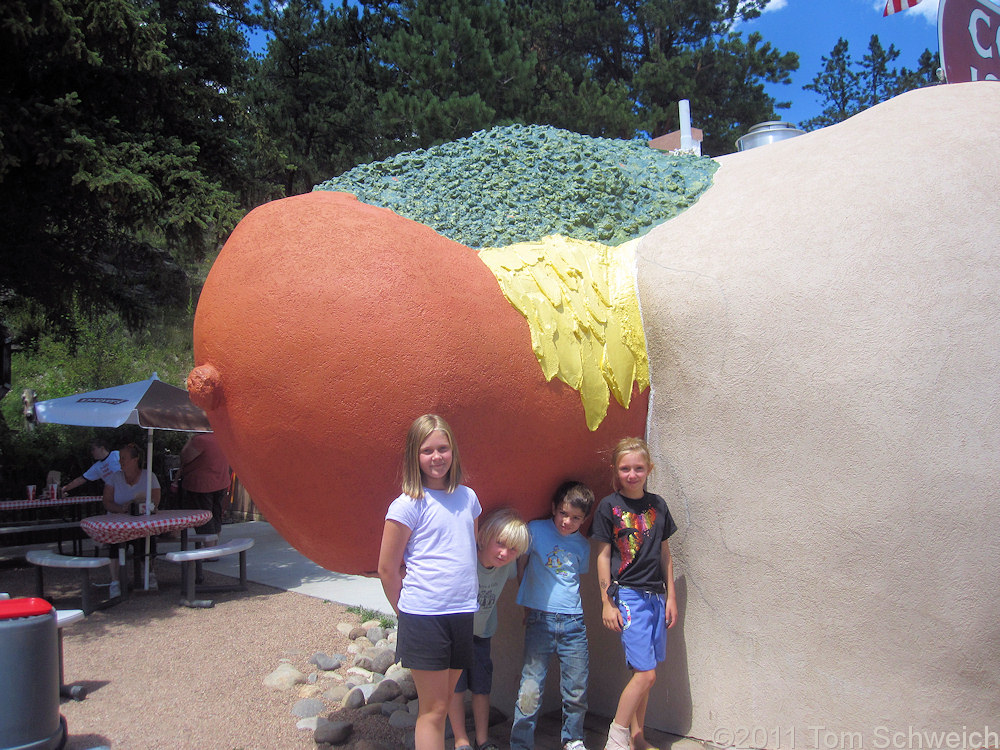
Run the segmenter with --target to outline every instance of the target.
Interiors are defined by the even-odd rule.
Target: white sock
[[[617,724],[613,721],[609,727],[607,743],[604,750],[630,750],[630,737],[629,728]]]

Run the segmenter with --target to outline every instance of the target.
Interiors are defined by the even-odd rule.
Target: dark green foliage
[[[522,34],[522,47],[536,59],[535,82],[530,103],[520,118],[524,121],[545,124],[593,136],[631,138],[641,126],[641,119],[636,110],[632,87],[633,61],[626,47],[629,39],[626,11],[610,3],[585,0],[513,0],[507,3],[512,25]]]
[[[66,482],[91,465],[88,443],[95,436],[105,437],[115,446],[127,441],[145,445],[145,430],[128,425],[113,430],[42,424],[29,431],[24,425],[20,395],[26,389],[36,392],[39,401],[145,379],[155,371],[164,382],[182,386],[193,364],[191,316],[165,317],[139,332],[130,330],[116,314],[108,313],[92,317],[71,313],[69,323],[76,335],[73,343],[50,332],[36,334],[29,345],[15,353],[12,392],[3,399],[0,421],[0,497],[22,497],[26,483],[42,484],[48,470],[62,471]],[[177,454],[188,434],[157,430],[154,439],[156,453],[155,468],[167,447]],[[24,338],[23,317],[16,317],[10,326]]]
[[[0,233],[5,262],[0,267],[0,286],[6,307],[12,299],[40,302],[51,325],[59,326],[75,303],[95,309],[115,309],[136,324],[160,306],[181,303],[189,294],[182,264],[211,251],[239,217],[235,197],[222,186],[221,164],[228,163],[227,138],[215,124],[232,106],[222,89],[229,81],[219,80],[212,64],[200,69],[194,61],[208,59],[200,36],[211,37],[196,9],[209,9],[207,2],[174,2],[165,21],[155,6],[120,0],[69,0],[63,4],[41,0],[11,0],[0,6]],[[217,48],[237,61],[241,54],[230,32]]]
[[[909,91],[931,85],[936,85],[942,81],[938,77],[938,71],[941,67],[940,54],[936,52],[932,53],[929,49],[925,49],[918,59],[916,69],[912,71],[904,67],[900,69],[898,78],[900,91]]]
[[[887,51],[883,48],[877,35],[871,35],[867,52],[859,64],[851,58],[848,41],[840,37],[829,57],[823,56],[824,68],[804,89],[817,93],[823,106],[821,114],[800,124],[803,129],[812,130],[840,122],[866,109],[906,91],[936,83],[936,71],[939,66],[939,56],[926,49],[920,58],[917,71],[889,67],[901,54],[892,44]]]
[[[807,131],[845,120],[860,111],[859,76],[853,65],[847,40],[841,37],[835,45],[829,57],[823,56],[823,70],[804,89],[814,91],[820,96],[824,106],[823,113],[800,124]]]
[[[247,103],[264,135],[260,144],[265,147],[259,165],[266,180],[280,187],[285,197],[309,191],[315,183],[332,174],[343,172],[360,161],[385,155],[377,105],[376,80],[380,73],[369,60],[373,33],[382,27],[377,16],[346,4],[329,12],[321,0],[294,0],[280,7],[267,1],[258,20],[262,29],[272,35],[265,55],[256,63]]]
[[[401,3],[365,2],[389,18],[373,49],[384,78],[378,80],[379,101],[386,139],[397,146],[387,153],[453,140],[483,128],[515,122],[545,124],[593,136],[630,138],[642,130],[657,135],[677,126],[676,101],[689,98],[698,123],[706,132],[706,145],[713,154],[731,151],[733,138],[750,124],[773,118],[777,103],[763,91],[763,81],[788,82],[788,72],[797,68],[797,56],[778,52],[757,38],[745,39],[733,29],[736,20],[755,17],[767,0],[740,3],[735,0],[649,0],[611,3],[603,0],[499,0],[471,3],[466,0],[405,0]]]
[[[752,125],[775,118],[775,108],[788,105],[775,102],[764,90],[764,81],[786,83],[790,81],[789,72],[799,67],[796,53],[781,53],[763,41],[759,33],[752,33],[745,39],[739,34],[730,32],[706,40],[699,46],[670,57],[658,51],[642,65],[636,78],[640,101],[646,105],[648,131],[659,133],[679,128],[676,100],[688,98],[697,126],[704,131],[703,151],[714,156],[734,151],[736,139]]]
[[[632,138],[638,130],[656,136],[678,127],[677,101],[688,98],[696,125],[705,131],[704,152],[718,155],[734,150],[734,139],[751,125],[774,117],[774,108],[782,106],[764,92],[763,82],[789,82],[789,72],[799,67],[795,53],[782,54],[753,34],[748,40],[732,28],[737,20],[757,17],[767,0],[740,3],[733,0],[649,0],[611,3],[594,0],[514,0],[508,4],[515,26],[526,31],[525,47],[538,57],[535,104],[525,112],[525,121],[548,124],[586,134]]]
[[[521,33],[510,25],[506,4],[498,0],[406,0],[398,5],[402,22],[387,30],[376,41],[374,51],[387,76],[379,96],[379,104],[387,134],[401,148],[423,147],[459,138],[491,125],[522,117],[529,106],[535,79],[535,61],[533,53],[521,47]]]
[[[501,246],[554,234],[615,245],[640,235],[688,207],[710,184],[718,163],[706,158],[668,154],[649,148],[645,142],[592,138],[545,126],[507,126],[477,133],[467,138],[358,167],[316,188],[352,193],[366,203],[389,208],[399,214],[432,227],[441,234],[472,247]]]
[[[894,96],[899,92],[898,75],[894,69],[890,69],[889,65],[899,57],[900,53],[892,44],[887,51],[883,48],[877,35],[872,35],[869,44],[868,53],[863,57],[858,77],[859,95],[859,100],[865,108],[873,106]]]

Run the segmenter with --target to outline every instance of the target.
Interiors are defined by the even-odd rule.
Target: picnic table
[[[90,495],[54,498],[43,495],[32,499],[0,500],[0,546],[17,546],[52,541],[54,536],[61,552],[63,542],[69,540],[73,542],[74,553],[79,553],[83,536],[80,530],[80,521],[86,514],[99,510],[102,506],[102,497]]]
[[[80,528],[97,543],[111,545],[111,556],[116,555],[118,545],[134,540],[179,530],[181,534],[181,548],[186,550],[188,529],[206,524],[213,517],[210,510],[161,510],[152,514],[135,516],[127,514],[111,513],[85,518],[80,523]],[[137,553],[134,559],[135,572],[133,577],[137,582],[140,578],[140,565],[141,555]]]
[[[80,523],[81,529],[94,540],[102,544],[117,544],[149,536],[181,530],[182,544],[186,541],[187,530],[207,523],[213,517],[210,510],[160,510],[150,515],[136,515],[112,513],[85,518]]]
[[[0,512],[63,506],[72,507],[92,503],[102,503],[102,496],[75,496],[51,498],[46,495],[42,495],[33,499],[11,500],[0,500]]]

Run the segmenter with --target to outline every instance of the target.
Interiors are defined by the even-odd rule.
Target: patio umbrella
[[[153,429],[195,432],[211,432],[212,428],[204,411],[191,402],[187,390],[161,382],[154,372],[150,379],[35,403],[35,417],[38,422],[93,427],[117,427],[127,424],[134,424],[147,429],[147,463],[146,514],[151,512]],[[148,553],[147,555],[145,577],[148,588]],[[147,554],[149,549],[149,538],[147,537]]]

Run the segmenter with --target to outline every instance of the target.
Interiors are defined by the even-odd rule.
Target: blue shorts
[[[616,596],[616,600],[624,623],[621,636],[627,663],[634,671],[650,671],[665,659],[667,632],[665,620],[665,594],[620,587]]]
[[[473,636],[473,658],[471,667],[461,673],[455,689],[455,693],[464,693],[467,689],[477,695],[490,695],[492,687],[493,665],[491,657],[491,639]]]
[[[400,612],[398,618],[397,643],[397,655],[402,666],[411,669],[426,671],[438,671],[452,669],[467,669],[472,662],[473,613],[434,615],[417,615]]]

